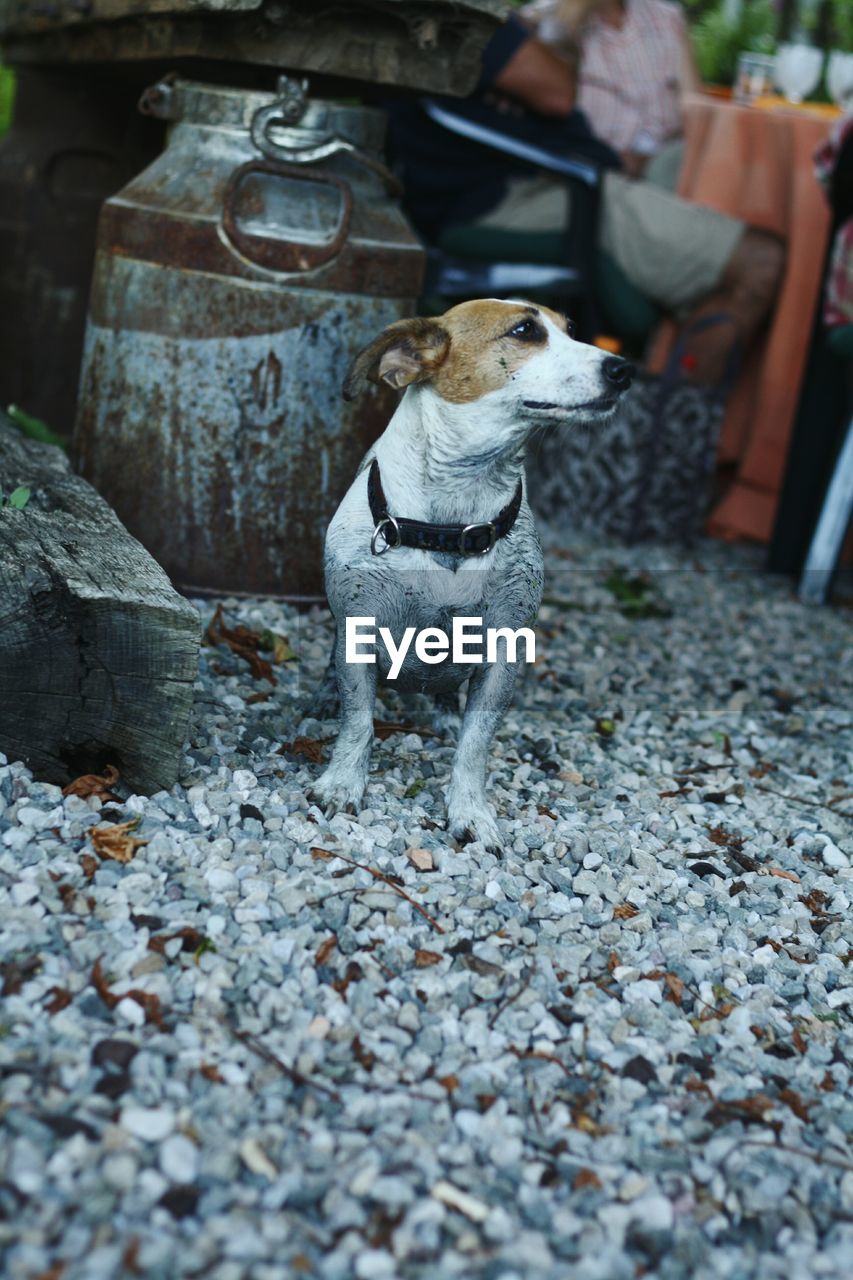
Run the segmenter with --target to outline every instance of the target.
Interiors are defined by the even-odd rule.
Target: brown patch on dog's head
[[[436,319],[417,318],[395,322],[358,355],[344,383],[344,397],[351,400],[364,389],[365,381],[384,381],[399,390],[417,382],[430,381],[438,394],[451,403],[469,403],[508,383],[514,372],[548,343],[548,333],[542,319],[545,315],[564,333],[568,331],[566,319],[549,309],[521,302],[478,300],[460,304]]]

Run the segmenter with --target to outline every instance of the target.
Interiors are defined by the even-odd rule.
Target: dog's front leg
[[[491,851],[500,851],[501,839],[494,812],[485,796],[485,783],[489,749],[495,733],[511,700],[516,676],[516,667],[503,661],[480,668],[471,678],[448,794],[448,828],[453,837],[461,841],[478,839]]]
[[[368,768],[374,733],[373,720],[377,678],[375,665],[346,663],[344,649],[344,639],[339,628],[335,646],[337,684],[341,707],[341,725],[330,763],[313,787],[313,792],[329,813],[347,809],[358,810],[366,787]]]

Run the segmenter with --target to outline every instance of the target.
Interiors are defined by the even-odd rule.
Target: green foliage
[[[655,597],[651,581],[643,576],[628,576],[621,567],[616,567],[603,583],[604,588],[614,596],[623,615],[629,618],[669,617],[671,611]]]
[[[7,506],[15,509],[22,510],[28,503],[32,495],[30,489],[23,486],[18,486],[7,498],[0,490],[0,508]]]
[[[11,124],[14,104],[15,86],[14,72],[9,68],[0,65],[0,139],[4,136]]]
[[[25,437],[44,443],[55,445],[67,451],[67,442],[41,420],[30,415],[14,404],[10,404],[7,408],[6,413],[8,417]]]
[[[832,36],[832,47],[847,52],[853,52],[853,4],[848,0],[830,0],[831,8]]]
[[[772,53],[775,47],[776,16],[770,0],[749,0],[743,6],[738,22],[732,23],[725,18],[722,4],[706,11],[692,26],[691,35],[700,74],[705,82],[730,84],[734,82],[739,54],[744,51]]]

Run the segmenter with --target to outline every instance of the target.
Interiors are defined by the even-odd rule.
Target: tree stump
[[[0,411],[0,488],[7,496],[20,485],[33,492],[24,508],[0,505],[0,750],[12,759],[23,760],[40,779],[57,783],[114,764],[130,788],[146,794],[171,787],[177,781],[181,749],[187,734],[201,637],[197,611],[173,589],[166,575],[90,485],[72,473],[67,459],[60,449],[24,439]]]

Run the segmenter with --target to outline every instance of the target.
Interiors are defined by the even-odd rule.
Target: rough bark
[[[472,90],[480,73],[482,48],[511,7],[505,0],[354,0],[342,5],[339,0],[96,0],[82,5],[76,0],[55,0],[37,9],[22,0],[0,0],[0,35],[5,59],[11,63],[99,64],[194,57],[260,65],[440,93],[466,94]]]
[[[0,506],[0,750],[10,758],[24,760],[39,778],[58,783],[113,763],[132,790],[149,793],[172,786],[177,781],[181,749],[188,730],[200,637],[197,611],[175,591],[162,570],[88,483],[73,474],[62,450],[25,440],[0,412],[0,488],[7,496],[20,485],[33,491],[23,510]]]

